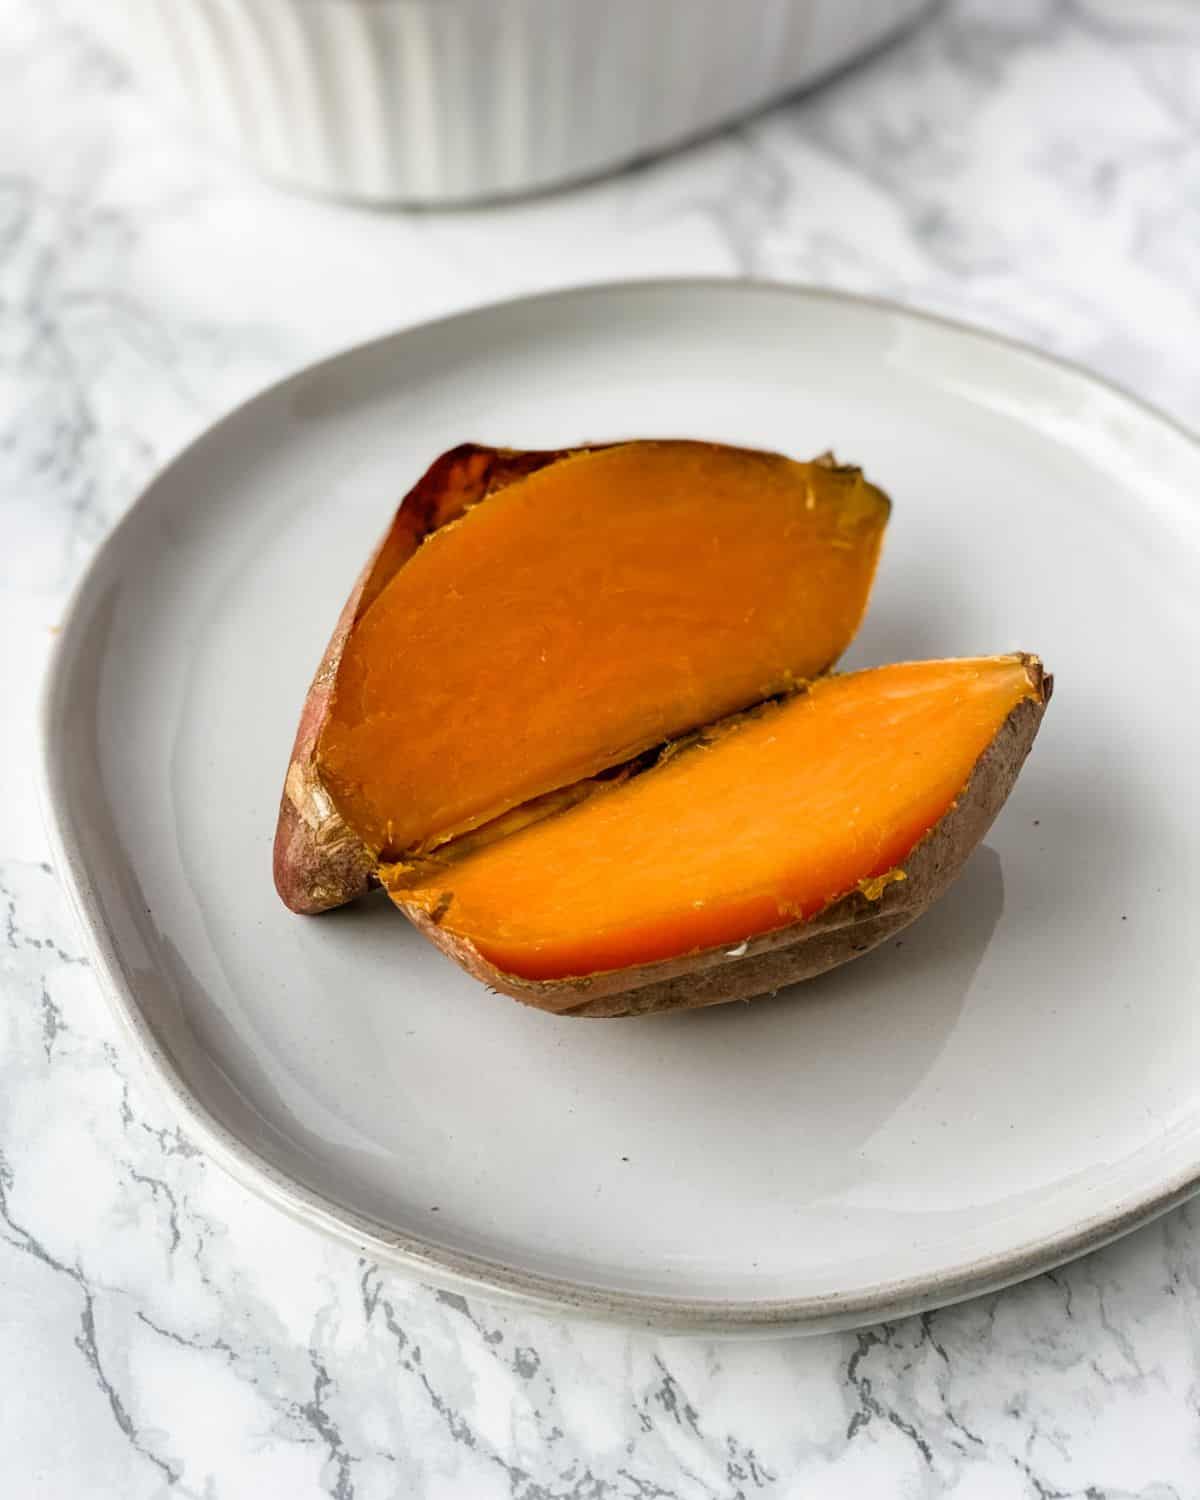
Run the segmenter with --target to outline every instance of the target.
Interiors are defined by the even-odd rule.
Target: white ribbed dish
[[[77,0],[78,19],[125,58],[146,85],[269,173],[313,191],[375,201],[452,202],[525,192],[598,172],[686,140],[821,77],[915,18],[930,0]]]

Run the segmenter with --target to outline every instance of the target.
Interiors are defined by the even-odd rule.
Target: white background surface
[[[882,293],[1005,329],[1082,359],[1196,423],[1200,412],[1200,22],[1191,3],[963,3],[838,85],[662,164],[569,195],[487,213],[382,217],[280,195],[163,127],[124,86],[120,73],[43,7],[0,0],[0,488],[6,523],[0,570],[3,808],[0,812],[0,1381],[0,1490],[18,1495],[511,1496],[524,1500],[761,1495],[1186,1496],[1200,1483],[1197,1377],[1200,1214],[1186,1208],[1097,1257],[998,1297],[870,1332],[765,1346],[672,1342],[500,1314],[421,1291],[283,1221],[203,1164],[126,1057],[84,965],[51,874],[32,796],[30,741],[35,684],[65,591],[95,544],[153,469],[220,411],[289,366],[365,335],[509,292],[582,280],[668,273],[760,273]]]

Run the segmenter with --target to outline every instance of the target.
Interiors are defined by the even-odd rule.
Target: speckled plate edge
[[[400,1234],[307,1188],[273,1166],[220,1122],[190,1090],[146,1019],[106,921],[74,830],[67,771],[52,731],[94,583],[121,548],[129,523],[165,477],[194,449],[268,393],[278,394],[363,353],[414,333],[485,317],[499,306],[537,307],[554,301],[707,290],[791,296],[807,302],[866,307],[900,320],[939,327],[973,341],[1008,349],[1061,378],[1104,391],[1200,454],[1200,438],[1159,409],[1077,364],[992,332],[883,299],[771,281],[737,282],[727,278],[682,278],[584,285],[476,307],[394,332],[320,360],[258,392],[201,434],[154,477],[103,543],[70,597],[49,662],[40,704],[37,785],[54,867],[76,915],[100,986],[145,1069],[168,1097],[184,1128],[204,1152],[243,1186],[301,1222],[380,1262],[440,1288],[542,1312],[649,1328],[666,1333],[761,1337],[829,1331],[899,1317],[1000,1289],[1096,1250],[1200,1193],[1200,1161],[1116,1206],[1000,1255],[983,1257],[945,1272],[880,1283],[867,1291],[802,1298],[747,1301],[676,1299],[608,1291],[567,1280],[531,1274],[499,1262],[464,1254]]]

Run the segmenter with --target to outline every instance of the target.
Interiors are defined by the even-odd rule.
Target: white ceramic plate
[[[115,532],[85,579],[64,626],[45,704],[45,792],[56,853],[111,1000],[199,1142],[247,1184],[308,1221],[438,1284],[676,1329],[811,1328],[864,1321],[992,1288],[1103,1242],[1191,1193],[1200,1179],[1199,925],[1188,915],[1200,813],[1193,783],[1200,710],[1192,679],[1200,651],[1200,448],[1166,420],[1076,371],[986,336],[889,307],[804,291],[728,282],[588,289],[476,311],[357,349],[296,376],[223,421],[162,474]],[[432,456],[462,439],[551,447],[632,435],[698,436],[810,454],[832,446],[890,490],[896,505],[873,603],[849,663],[1030,648],[1056,671],[1058,691],[1030,763],[994,830],[946,899],[897,943],[803,988],[752,1004],[633,1022],[557,1020],[488,993],[428,947],[382,899],[317,920],[288,915],[272,891],[269,856],[280,784],[303,692],[348,587],[399,496]]]

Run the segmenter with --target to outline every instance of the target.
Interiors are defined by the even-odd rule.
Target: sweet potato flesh
[[[365,611],[348,640],[317,754],[322,780],[343,818],[370,849],[388,858],[428,849],[550,791],[594,775],[692,728],[744,708],[825,670],[849,644],[865,609],[889,504],[858,472],[696,442],[637,442],[571,455],[508,486],[428,538]]]
[[[810,917],[857,887],[875,896],[888,879],[902,879],[905,858],[955,803],[982,754],[1021,699],[1038,696],[1037,676],[1021,657],[900,664],[817,681],[805,692],[732,721],[635,778],[522,832],[421,875],[385,878],[398,905],[429,914],[502,971],[528,979],[555,979],[632,966],[743,940]]]

